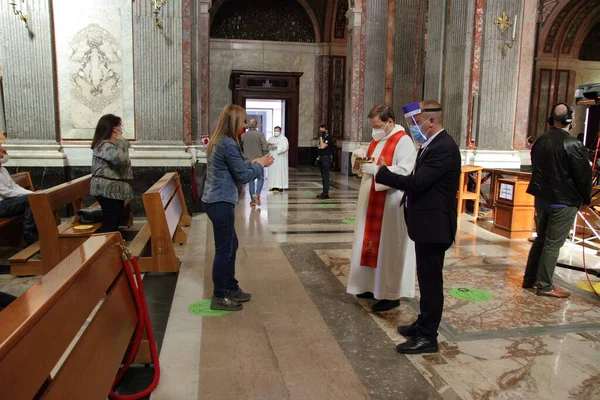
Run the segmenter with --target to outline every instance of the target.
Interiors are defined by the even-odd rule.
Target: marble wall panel
[[[56,142],[57,134],[57,114],[55,102],[55,85],[51,14],[49,0],[28,0],[24,12],[28,19],[27,25],[15,15],[8,1],[0,1],[0,59],[2,59],[6,130],[11,139],[35,142]]]
[[[518,21],[522,21],[521,10],[523,0],[499,0],[486,4],[484,20],[484,34],[482,52],[481,77],[479,95],[479,116],[474,116],[477,129],[477,149],[507,150],[512,148],[512,142],[514,130],[517,93],[519,53],[517,45],[506,49],[506,53],[503,57],[498,45],[504,41],[509,41],[513,32],[513,26],[502,36],[494,21],[505,10],[512,22],[515,18],[515,14],[519,15],[516,28],[518,35],[521,25]]]
[[[424,89],[423,99],[433,99],[441,102],[442,76],[444,59],[445,25],[446,20],[447,0],[430,0],[427,15],[427,29],[426,54],[425,68]]]
[[[105,114],[111,113],[123,117],[123,135],[129,139],[134,139],[133,66],[132,12],[131,2],[127,0],[92,0],[84,2],[75,2],[53,1],[53,7],[58,79],[61,132],[62,139],[92,139],[98,119]]]
[[[256,41],[239,41],[216,39],[211,39],[210,66],[211,85],[210,90],[210,132],[215,129],[220,112],[224,106],[232,102],[232,93],[229,86],[231,70],[271,71],[290,72],[302,72],[304,76],[300,78],[299,129],[299,142],[312,139],[314,135],[315,103],[315,76],[316,62],[319,52],[319,46],[311,44],[296,44],[292,43],[278,44]]]

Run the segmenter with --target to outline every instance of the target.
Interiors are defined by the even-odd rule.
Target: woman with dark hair
[[[242,309],[242,302],[250,301],[251,295],[241,290],[235,277],[235,266],[238,241],[235,229],[235,213],[234,208],[240,199],[236,184],[245,184],[263,175],[264,168],[270,166],[273,162],[273,157],[269,154],[251,161],[245,161],[241,153],[239,134],[243,127],[246,116],[244,109],[236,105],[226,105],[220,115],[218,124],[210,140],[207,151],[207,177],[202,198],[205,210],[213,226],[215,246],[215,253],[212,272],[214,288],[210,309],[217,310],[236,311]]]
[[[112,232],[117,230],[122,213],[125,200],[132,198],[133,194],[130,182],[133,178],[131,163],[128,152],[129,142],[122,137],[121,118],[111,114],[107,114],[101,117],[97,125],[91,147],[93,151],[92,168],[92,176],[90,194],[96,197],[102,209],[103,223],[99,233]]]

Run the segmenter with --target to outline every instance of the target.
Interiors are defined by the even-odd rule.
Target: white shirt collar
[[[424,142],[421,146],[421,149],[424,150],[433,140],[436,136],[444,130],[445,129],[442,129],[436,133],[432,136],[428,138],[428,140]]]

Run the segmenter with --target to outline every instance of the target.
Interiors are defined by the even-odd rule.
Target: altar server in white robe
[[[289,188],[288,179],[288,156],[289,144],[288,140],[281,132],[281,127],[277,126],[274,129],[274,136],[268,140],[270,153],[272,154],[275,160],[272,166],[270,167],[268,177],[269,189],[274,192],[283,192],[283,190]]]
[[[378,105],[371,110],[369,117],[373,138],[367,150],[362,148],[355,151],[352,156],[353,172],[363,175],[359,193],[350,272],[347,292],[361,298],[372,298],[380,300],[371,307],[374,312],[386,311],[399,306],[401,297],[414,297],[416,264],[414,244],[408,235],[404,214],[404,208],[400,206],[404,192],[374,182],[374,176],[381,165],[387,165],[392,172],[403,175],[411,175],[416,160],[417,154],[413,140],[401,125],[396,124],[393,110],[388,105]],[[356,157],[370,157],[375,161],[361,165],[355,163]]]

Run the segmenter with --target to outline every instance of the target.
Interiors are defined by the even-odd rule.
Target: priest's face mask
[[[384,122],[379,116],[375,116],[369,120],[372,131],[372,138],[376,141],[382,140],[384,138],[390,133],[392,132],[394,126],[394,122],[391,118]]]

